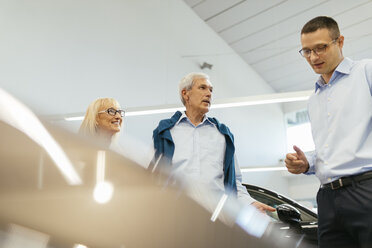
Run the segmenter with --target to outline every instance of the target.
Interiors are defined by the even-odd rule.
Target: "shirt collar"
[[[181,116],[178,121],[177,121],[175,125],[177,125],[181,122],[187,121],[188,122],[192,124],[191,122],[185,113],[185,111],[183,111]],[[205,124],[210,124],[215,126],[215,124],[209,120],[209,119],[205,114],[201,123],[198,125]]]
[[[188,117],[186,115],[184,111],[183,111],[181,116],[178,121],[177,121],[175,125],[177,125],[182,121],[188,120]]]
[[[341,62],[336,68],[334,74],[342,74],[349,75],[354,64],[354,62],[350,59],[346,57],[341,61]],[[321,88],[327,85],[321,75],[317,81],[315,85],[315,92],[320,88]],[[334,77],[333,75],[332,78]]]

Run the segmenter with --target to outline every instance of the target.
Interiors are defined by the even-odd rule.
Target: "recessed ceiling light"
[[[303,101],[307,100],[313,91],[309,90],[310,91],[303,91],[269,94],[252,96],[232,98],[228,99],[222,99],[213,101],[210,109],[217,109],[235,107],[250,106],[266,104],[281,103],[288,102]],[[154,114],[171,113],[179,110],[181,111],[185,109],[183,106],[177,105],[161,105],[157,106],[127,109],[125,116],[138,116]],[[76,121],[83,120],[84,116],[82,113],[81,115],[75,116],[64,117],[64,120],[69,121]]]

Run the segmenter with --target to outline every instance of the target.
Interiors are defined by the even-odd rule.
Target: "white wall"
[[[286,177],[283,177],[283,171],[265,171],[263,172],[256,172],[244,173],[243,177],[243,181],[252,184],[266,188],[274,191],[288,197],[292,197],[290,192],[289,190],[290,186],[288,181]]]
[[[288,178],[289,192],[289,196],[294,199],[296,199],[302,201],[306,201],[310,199],[314,201],[315,203],[317,193],[320,186],[320,183],[318,179],[315,175],[296,175]]]
[[[289,113],[299,111],[306,109],[307,109],[307,100],[305,101],[293,102],[283,103],[283,112],[285,113]]]
[[[19,98],[41,115],[61,115],[69,113],[84,112],[89,103],[96,98],[109,96],[117,99],[124,108],[179,103],[178,90],[178,81],[186,74],[192,71],[200,71],[199,65],[205,61],[214,65],[212,70],[207,70],[215,89],[214,98],[217,99],[270,93],[274,92],[259,75],[249,66],[181,0],[88,0],[65,0],[61,1],[41,0],[24,0],[10,1],[0,0],[0,86]],[[229,125],[235,135],[238,157],[241,166],[276,165],[286,152],[285,129],[282,110],[279,105],[274,104],[255,107],[215,110],[210,113]],[[152,131],[160,119],[170,116],[169,114],[147,116],[125,117],[125,131],[146,144],[151,144]],[[76,131],[79,123],[63,124]],[[245,180],[249,181],[250,175],[245,175]]]
[[[288,196],[294,199],[303,201],[301,200],[313,199],[315,202],[316,195],[320,184],[318,178],[314,175],[309,176],[307,175],[289,175],[289,172],[286,177],[288,181]],[[303,110],[307,108],[307,101],[300,102],[292,102],[283,104],[283,111],[285,114]],[[300,145],[298,144],[288,144],[291,145]]]

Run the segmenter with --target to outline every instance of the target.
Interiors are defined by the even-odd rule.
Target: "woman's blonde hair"
[[[89,105],[82,123],[79,130],[79,133],[85,136],[89,136],[96,137],[97,135],[97,123],[96,119],[99,111],[103,106],[109,106],[114,105],[115,108],[120,109],[120,105],[116,99],[112,98],[99,98],[95,100]],[[116,136],[118,136],[119,132],[113,136],[113,140]],[[122,121],[121,124],[122,126]]]

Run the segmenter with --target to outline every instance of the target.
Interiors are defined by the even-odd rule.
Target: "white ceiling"
[[[298,52],[300,48],[300,30],[305,23],[316,16],[323,15],[331,16],[338,22],[341,32],[345,37],[344,56],[354,59],[372,58],[372,0],[289,0],[184,0],[194,11],[250,65],[278,92],[305,90],[312,89],[317,77]]]

